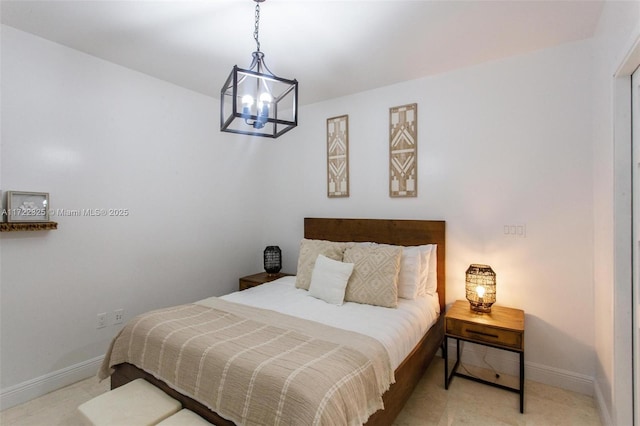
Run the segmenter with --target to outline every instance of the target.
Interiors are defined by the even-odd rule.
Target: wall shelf
[[[0,232],[28,231],[37,231],[56,230],[58,224],[55,222],[49,221],[51,222],[38,222],[24,223],[4,222],[0,223]]]

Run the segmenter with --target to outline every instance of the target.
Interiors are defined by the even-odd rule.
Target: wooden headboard
[[[375,242],[383,244],[410,246],[429,244],[437,244],[437,288],[441,312],[445,312],[446,288],[446,277],[445,264],[446,254],[445,221],[417,220],[359,219],[330,218],[304,218],[304,237],[308,239],[318,239],[345,242]]]

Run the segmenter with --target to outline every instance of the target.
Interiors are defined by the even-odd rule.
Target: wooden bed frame
[[[444,336],[445,291],[446,287],[445,262],[446,251],[445,230],[445,221],[358,219],[304,218],[304,237],[308,239],[320,239],[334,241],[374,242],[407,246],[429,244],[437,244],[437,285],[441,315],[434,325],[395,371],[395,382],[383,396],[385,409],[375,412],[367,421],[366,426],[377,426],[390,425],[402,409],[426,369],[442,344]],[[111,377],[111,388],[114,389],[138,378],[143,378],[160,388],[170,396],[182,403],[183,407],[189,409],[216,425],[223,426],[233,426],[233,423],[221,417],[202,404],[174,390],[148,373],[130,364],[125,363],[115,366],[115,371]]]

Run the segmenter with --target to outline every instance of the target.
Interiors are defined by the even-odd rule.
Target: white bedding
[[[370,336],[381,342],[388,351],[393,368],[396,369],[417,344],[427,331],[435,322],[439,313],[438,294],[419,296],[414,300],[398,299],[398,308],[388,308],[348,302],[340,306],[332,305],[309,295],[308,291],[295,288],[295,276],[289,276],[246,290],[225,295],[221,298],[229,301],[276,311],[293,316],[356,332]],[[208,298],[195,303],[207,306]]]

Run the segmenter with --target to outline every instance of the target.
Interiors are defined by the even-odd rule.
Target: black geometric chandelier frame
[[[276,138],[297,126],[298,96],[298,83],[296,79],[291,80],[275,76],[265,64],[264,55],[260,50],[259,31],[260,3],[266,0],[254,0],[256,4],[254,38],[256,42],[256,50],[252,54],[252,62],[248,69],[239,68],[236,64],[221,90],[220,105],[220,131],[240,134]]]

